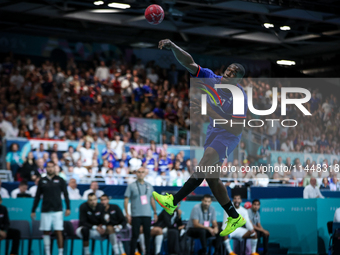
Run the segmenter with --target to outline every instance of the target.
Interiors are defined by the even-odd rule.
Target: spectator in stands
[[[172,170],[172,162],[170,158],[171,157],[168,157],[166,150],[164,150],[164,148],[160,150],[160,152],[158,160],[158,171],[160,175],[163,172],[167,173],[165,174],[168,175],[170,170],[171,168]]]
[[[17,172],[22,165],[25,159],[24,155],[19,150],[19,146],[17,143],[13,143],[10,147],[10,152],[7,153],[6,158],[6,164],[7,170],[11,170],[14,178],[17,179]]]
[[[75,167],[73,169],[73,176],[75,179],[82,180],[82,179],[87,177],[89,174],[89,173],[88,169],[82,166],[82,162],[81,159],[78,159],[78,160]]]
[[[305,177],[303,179],[303,186],[305,187],[310,184],[310,180],[313,176],[312,175],[313,171],[311,170],[303,170],[303,167],[301,171],[304,171],[305,173]]]
[[[320,186],[320,190],[330,190],[330,187],[328,182],[328,178],[326,177],[325,176],[322,180],[322,184]]]
[[[268,164],[267,159],[270,153],[271,147],[270,149],[269,142],[268,138],[264,138],[263,141],[263,145],[258,148],[257,154],[258,164],[261,165],[261,164],[264,165]]]
[[[78,200],[82,199],[81,195],[80,194],[78,187],[77,189],[77,184],[76,179],[72,178],[69,181],[67,188],[67,190],[69,195],[69,199],[72,200]]]
[[[104,61],[100,61],[100,66],[97,67],[95,72],[95,76],[97,77],[99,81],[107,80],[109,76],[109,68],[107,67],[106,66]]]
[[[323,134],[321,135],[321,139],[317,141],[318,148],[320,149],[322,148],[326,148],[326,146],[329,146],[329,142],[327,141],[326,136],[327,135]]]
[[[89,193],[87,196],[87,201],[80,205],[79,210],[79,226],[76,230],[76,235],[83,240],[83,249],[85,255],[90,255],[89,244],[89,239],[102,239],[105,234],[109,235],[109,239],[113,247],[114,236],[114,230],[112,226],[107,226],[107,222],[105,220],[105,209],[103,205],[98,202],[98,197],[93,193]]]
[[[122,158],[122,155],[124,151],[124,143],[125,142],[121,141],[121,138],[118,132],[116,132],[115,135],[114,139],[116,139],[111,142],[111,148],[116,154],[119,160],[120,159]]]
[[[39,144],[39,148],[37,148],[33,153],[33,155],[35,160],[43,157],[43,155],[46,151],[44,149],[44,145],[45,144],[41,143]]]
[[[336,209],[335,212],[334,216],[333,223],[340,223],[340,207]]]
[[[268,255],[268,247],[269,237],[270,233],[262,227],[261,223],[259,209],[260,211],[260,202],[258,199],[254,199],[252,202],[252,206],[248,211],[249,218],[257,234],[259,244],[261,236],[263,239],[263,255]]]
[[[269,179],[268,175],[264,170],[263,166],[260,166],[259,168],[259,172],[260,173],[256,174],[257,184],[258,185],[262,187],[267,187],[269,183]]]
[[[38,171],[40,175],[45,175],[46,173],[46,169],[44,167],[44,159],[42,158],[40,158],[36,160],[37,170]],[[48,155],[46,152],[44,155],[46,154]]]
[[[241,162],[244,162],[242,161],[247,160],[248,156],[248,152],[247,152],[245,143],[242,140],[240,143],[240,147],[239,151]]]
[[[8,189],[6,189],[2,187],[1,188],[2,184],[2,180],[0,179],[0,196],[3,198],[10,198],[9,194],[7,190]]]
[[[278,160],[274,165],[274,171],[278,173],[280,176],[281,177],[285,176],[284,175],[284,166],[285,166],[282,161],[282,157],[280,156],[279,155]]]
[[[31,195],[27,189],[28,189],[28,185],[26,181],[22,181],[19,183],[19,187],[15,189],[11,192],[11,198],[24,197],[31,197]]]
[[[324,198],[319,189],[317,186],[316,180],[315,178],[311,178],[310,180],[310,184],[305,187],[303,193],[303,198],[307,199],[310,198]]]
[[[340,183],[338,181],[337,177],[332,177],[331,181],[329,187],[330,185],[330,190],[333,191],[339,191],[340,189]]]
[[[224,239],[224,244],[229,254],[235,255],[235,253],[231,250],[230,243],[230,239],[235,239],[239,240],[246,239],[250,239],[251,241],[251,255],[259,255],[256,251],[258,240],[256,232],[252,223],[250,219],[249,218],[248,210],[241,206],[242,200],[241,195],[234,195],[233,198],[233,203],[237,212],[244,218],[246,219],[246,224],[242,227],[238,228],[228,236],[227,235]],[[224,229],[228,219],[230,218],[228,214],[224,212],[223,220],[222,229]]]
[[[10,254],[12,255],[16,255],[18,254],[21,237],[21,232],[17,229],[10,228],[10,223],[9,216],[7,208],[3,205],[2,204],[2,196],[0,196],[0,216],[1,214],[0,221],[0,242],[5,239],[13,240],[12,241],[12,248]]]
[[[97,145],[95,143],[95,149],[93,149],[91,148],[91,144],[89,141],[85,141],[85,143],[83,139],[80,139],[76,150],[79,151],[82,164],[85,168],[89,169],[91,168],[93,164],[93,160],[94,160],[96,155],[98,155]],[[84,147],[81,146],[84,145]]]
[[[118,205],[114,204],[109,204],[109,197],[105,194],[100,197],[101,203],[104,207],[105,214],[104,218],[106,222],[107,226],[112,226],[114,230],[113,234],[110,235],[110,242],[111,242],[114,254],[124,254],[126,255],[125,250],[121,241],[118,241],[117,238],[116,234],[120,232],[122,229],[126,227],[126,223],[127,223],[122,211]]]
[[[153,189],[152,185],[144,181],[145,175],[146,175],[145,170],[142,166],[141,168],[137,170],[137,181],[134,182],[128,185],[125,191],[124,198],[124,207],[128,223],[132,225],[132,233],[130,255],[134,255],[140,230],[140,226],[143,226],[143,230],[145,241],[145,254],[150,255],[150,242],[151,212],[150,204],[152,206],[154,218],[154,221],[157,222],[157,215],[155,201],[152,195]],[[131,203],[131,216],[128,212],[128,206],[129,200]]]
[[[281,151],[287,152],[291,151],[295,151],[294,150],[293,142],[289,139],[291,138],[287,138],[286,141],[281,144]]]
[[[87,199],[89,194],[92,193],[93,193],[98,197],[100,197],[105,193],[101,190],[99,190],[99,186],[97,181],[92,181],[90,185],[90,189],[89,189],[85,191],[84,190],[83,196],[83,200],[86,200]]]
[[[107,160],[109,164],[109,168],[114,168],[116,164],[116,160],[117,162],[119,159],[115,152],[113,150],[111,146],[111,142],[107,141],[109,142],[106,142],[106,147],[104,148],[103,149],[101,153],[102,160]]]
[[[37,177],[34,182],[35,182],[35,185],[31,186],[33,187],[30,187],[28,191],[32,197],[35,197],[37,190],[38,185],[40,178],[40,176],[37,176]]]
[[[271,149],[272,147],[272,150],[277,151],[279,151],[281,147],[281,144],[279,140],[277,139],[277,135],[273,135],[271,139],[270,138],[270,142],[269,145]]]
[[[195,205],[192,210],[190,216],[187,226],[187,236],[194,238],[199,238],[201,242],[202,248],[199,253],[203,255],[207,254],[207,238],[215,236],[216,238],[214,241],[215,251],[219,251],[221,243],[221,238],[218,234],[219,231],[216,216],[215,207],[211,206],[212,200],[212,196],[207,194],[203,196],[201,203]]]
[[[22,167],[18,170],[18,172],[23,180],[30,181],[35,181],[35,180],[40,174],[37,169],[37,166],[34,160],[34,157],[32,152],[29,152],[26,160]]]
[[[133,149],[132,152],[132,156],[130,160],[129,159],[129,164],[130,170],[131,172],[136,171],[142,167],[142,160],[138,158],[137,151]]]

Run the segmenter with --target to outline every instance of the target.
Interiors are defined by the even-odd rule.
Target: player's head
[[[47,175],[51,176],[55,175],[55,163],[52,161],[50,161],[46,163],[46,169]]]
[[[237,63],[232,63],[232,64],[228,66],[228,67],[225,71],[223,76],[226,78],[239,78],[239,79],[243,78],[245,74],[245,70],[243,66],[241,64]]]
[[[242,203],[242,200],[241,195],[237,194],[238,195],[234,195],[233,198],[233,203],[235,207],[235,208],[239,208],[241,203]]]
[[[205,208],[205,210],[209,208],[212,202],[212,196],[208,194],[205,194],[202,199],[202,206],[204,210]]]
[[[90,193],[88,194],[88,198],[87,202],[89,206],[93,208],[96,207],[98,200],[96,195],[94,194],[96,193]]]
[[[101,203],[102,204],[106,207],[109,203],[109,197],[105,194],[100,197]]]
[[[252,209],[255,213],[256,212],[260,209],[260,201],[258,199],[254,199],[252,202]]]

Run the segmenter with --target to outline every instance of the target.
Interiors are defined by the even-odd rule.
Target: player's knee
[[[83,239],[83,241],[89,241],[90,231],[91,230],[87,227],[82,227],[81,232]]]

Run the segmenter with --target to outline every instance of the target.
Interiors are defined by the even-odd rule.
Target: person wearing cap
[[[155,201],[152,195],[152,193],[154,190],[151,184],[144,181],[145,176],[146,172],[144,167],[140,167],[136,173],[137,177],[136,181],[128,185],[125,191],[124,198],[124,207],[128,223],[132,225],[132,234],[130,251],[130,255],[134,255],[140,230],[140,226],[143,226],[143,230],[145,239],[145,253],[143,254],[150,255],[150,242],[151,214],[151,206],[153,210],[154,221],[157,222],[157,215]],[[128,208],[129,200],[131,203],[131,216],[128,212]]]

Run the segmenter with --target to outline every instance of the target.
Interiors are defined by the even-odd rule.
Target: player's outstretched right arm
[[[191,55],[179,47],[169,39],[164,39],[159,42],[159,49],[163,49],[163,48],[172,50],[173,53],[180,64],[188,70],[191,74],[196,75],[197,71],[199,67],[198,66],[193,59]]]

